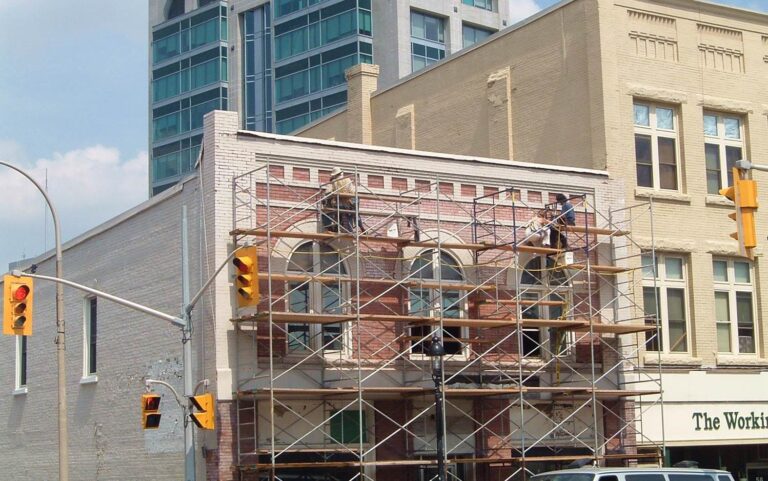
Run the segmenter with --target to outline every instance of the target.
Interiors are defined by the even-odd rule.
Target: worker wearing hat
[[[333,221],[335,221],[346,231],[351,232],[354,226],[352,221],[355,221],[356,226],[362,230],[364,230],[362,222],[359,215],[355,216],[356,208],[356,190],[355,185],[351,178],[345,175],[342,169],[338,167],[334,167],[331,172],[330,181],[330,185],[326,186],[326,206],[338,208],[336,219],[332,219],[325,213],[323,217],[323,225],[326,230],[332,230]]]

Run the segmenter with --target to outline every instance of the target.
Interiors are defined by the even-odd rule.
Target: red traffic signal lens
[[[235,258],[233,262],[234,264],[238,269],[240,271],[244,273],[248,273],[250,269],[250,266],[240,258]]]
[[[15,301],[22,301],[27,298],[30,291],[29,285],[20,285],[13,291],[12,296]]]
[[[144,409],[148,411],[157,411],[159,408],[160,400],[160,396],[146,396],[144,399],[145,404]]]

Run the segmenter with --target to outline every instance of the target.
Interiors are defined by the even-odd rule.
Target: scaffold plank
[[[276,274],[258,273],[258,279],[266,281],[271,280],[281,282],[303,282],[312,281],[324,283],[355,283],[359,281],[361,285],[378,285],[389,286],[400,285],[407,287],[429,289],[441,289],[449,291],[482,290],[490,290],[498,288],[494,285],[483,285],[463,283],[455,283],[418,280],[401,280],[382,278],[377,279],[371,278],[360,278],[339,276],[321,275],[306,273]]]
[[[597,273],[602,274],[617,274],[629,271],[631,268],[626,267],[605,265],[583,264],[570,264],[564,265],[559,267],[564,269],[581,270],[590,270]]]
[[[570,226],[566,226],[566,232],[588,234],[616,236],[624,236],[629,235],[630,232],[627,230],[606,228],[604,227],[582,226],[584,225]]]

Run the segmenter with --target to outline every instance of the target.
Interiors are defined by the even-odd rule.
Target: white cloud
[[[129,159],[122,160],[118,149],[97,145],[62,153],[54,153],[50,159],[40,159],[28,166],[15,162],[43,186],[47,185],[47,191],[58,212],[62,226],[62,235],[65,240],[101,223],[147,199],[147,155],[144,151]],[[0,166],[0,188],[7,194],[4,208],[0,210],[0,231],[8,234],[0,236],[0,270],[10,261],[26,257],[33,257],[53,246],[53,232],[43,198],[36,188],[19,173]],[[0,154],[6,144],[10,151],[13,143],[0,144]]]
[[[510,0],[509,4],[510,10],[510,20],[512,24],[524,19],[536,13],[542,9],[535,0]]]

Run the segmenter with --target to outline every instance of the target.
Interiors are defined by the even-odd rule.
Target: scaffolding
[[[325,179],[312,183],[285,180],[291,162],[262,158],[255,169],[233,179],[233,245],[248,240],[258,245],[261,301],[255,310],[241,310],[233,321],[237,422],[237,467],[240,479],[319,480],[437,480],[438,452],[442,453],[448,480],[520,479],[585,458],[597,465],[661,464],[663,441],[646,439],[641,430],[643,413],[662,403],[660,369],[643,368],[644,345],[660,337],[657,318],[643,310],[641,249],[631,236],[633,221],[652,225],[653,203],[621,208],[598,209],[595,192],[570,192],[577,223],[568,226],[556,206],[522,201],[522,185],[467,191],[460,184],[414,173],[386,190],[359,182],[362,172],[349,173],[355,187],[352,192]],[[525,229],[537,211],[547,216],[563,235]],[[430,356],[436,340],[443,347],[444,356]]]

